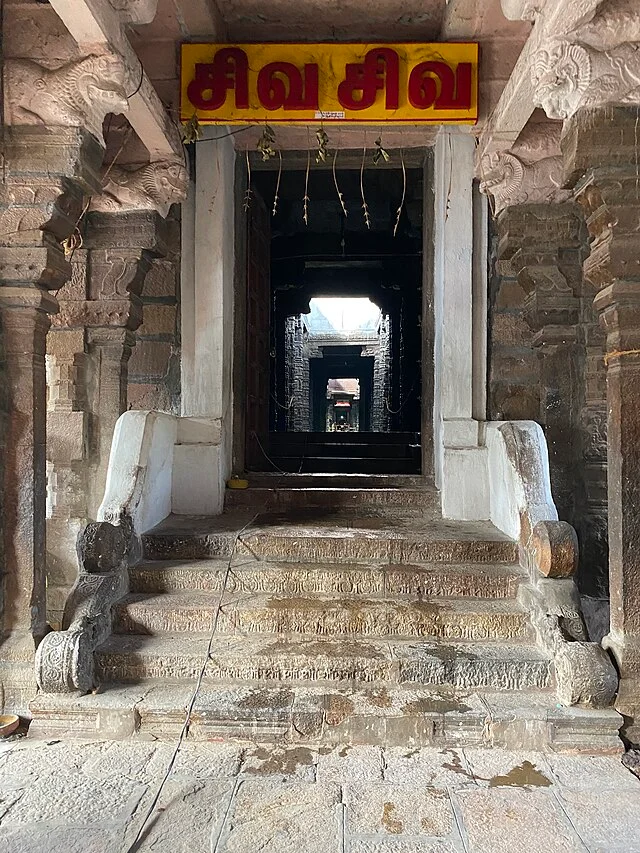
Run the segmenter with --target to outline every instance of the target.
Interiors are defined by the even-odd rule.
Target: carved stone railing
[[[180,418],[157,412],[130,411],[122,415],[116,424],[111,451],[104,498],[98,512],[98,521],[89,523],[78,539],[79,574],[65,606],[62,630],[48,633],[37,648],[35,664],[38,687],[45,692],[86,692],[95,686],[94,651],[110,635],[112,628],[112,608],[129,590],[128,568],[141,559],[141,535],[175,511],[191,512],[188,500],[198,499],[208,512],[215,512],[217,496],[221,485],[217,482],[219,434],[216,423],[204,419]],[[200,462],[197,470],[190,470],[194,457]]]
[[[555,665],[557,697],[561,704],[568,706],[579,704],[596,708],[607,707],[612,704],[618,685],[618,676],[609,656],[599,644],[588,641],[578,593],[573,577],[577,562],[577,538],[572,526],[559,520],[551,494],[547,448],[542,428],[533,421],[497,422],[487,424],[486,441],[488,452],[491,521],[501,530],[519,542],[520,562],[528,571],[528,581],[520,586],[519,599],[529,613],[539,646],[552,657]]]

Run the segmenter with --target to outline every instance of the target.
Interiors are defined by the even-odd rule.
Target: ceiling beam
[[[165,160],[184,162],[184,150],[177,127],[171,120],[126,35],[118,13],[107,0],[50,0],[51,5],[77,43],[89,53],[113,52],[121,56],[125,64],[127,76],[132,93],[129,102],[128,120],[148,151],[152,161]]]
[[[538,50],[550,42],[571,32],[580,25],[591,20],[602,0],[546,0],[539,11],[532,12],[534,6],[540,7],[541,3],[525,2],[521,0],[502,0],[502,7],[508,17],[511,9],[520,9],[536,15],[532,31],[503,90],[496,106],[486,122],[479,139],[479,153],[483,154],[510,148],[516,140],[535,109],[533,84],[531,74],[533,59]]]

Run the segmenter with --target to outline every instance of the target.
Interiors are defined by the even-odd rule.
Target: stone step
[[[517,544],[502,534],[488,522],[454,522],[437,519],[426,521],[415,519],[344,518],[345,512],[332,515],[313,510],[281,514],[260,514],[252,520],[246,511],[210,518],[193,518],[172,516],[143,536],[144,558],[151,560],[180,559],[210,559],[234,554],[275,561],[351,563],[377,561],[388,563],[468,562],[477,563],[516,563],[518,554]]]
[[[428,638],[463,640],[518,640],[532,639],[528,615],[515,600],[433,599],[429,601],[396,601],[359,598],[285,597],[226,592],[216,628],[219,634],[251,634],[300,635],[333,638],[369,637]],[[217,607],[216,596],[209,593],[189,591],[154,595],[130,594],[114,607],[114,632],[152,635],[165,634],[207,634],[211,632]]]
[[[334,444],[362,444],[389,445],[420,444],[420,432],[375,432],[359,431],[357,432],[270,432],[269,437],[269,444],[271,448],[303,447],[313,443]]]
[[[270,488],[329,489],[413,489],[433,488],[433,478],[421,475],[376,474],[320,473],[304,473],[250,472],[246,475],[251,487]]]
[[[357,448],[354,448],[354,454],[347,457],[330,455],[332,450],[330,447],[325,454],[313,456],[286,456],[270,455],[270,459],[275,469],[283,472],[300,473],[341,473],[364,474],[396,474],[415,475],[419,474],[421,465],[419,455],[414,459],[405,457],[399,458],[384,456],[369,457],[357,455]]]
[[[270,562],[248,559],[244,561],[234,560],[227,582],[227,590],[286,595],[317,594],[349,595],[374,597],[387,596],[426,599],[434,597],[469,597],[499,599],[515,598],[519,584],[524,577],[523,570],[518,567],[497,564],[477,565],[470,564],[454,565],[436,563],[419,565],[335,564]],[[228,559],[221,558],[212,560],[145,561],[129,569],[131,592],[146,593],[173,592],[185,590],[220,591],[227,569]]]
[[[304,744],[334,746],[363,744],[412,748],[427,746],[446,748],[472,746],[527,750],[579,751],[620,753],[621,745],[618,734],[621,719],[615,711],[559,707],[550,691],[531,691],[515,694],[492,691],[477,692],[382,685],[325,686],[265,685],[260,684],[226,685],[204,680],[195,702],[188,734],[191,740],[234,739],[294,746]],[[109,739],[138,736],[173,742],[181,730],[195,685],[148,681],[138,685],[117,684],[100,693],[81,696],[40,694],[31,703],[30,738],[72,737]]]
[[[317,458],[341,458],[346,460],[354,458],[367,459],[413,459],[420,451],[420,444],[415,445],[409,442],[386,443],[330,441],[314,441],[304,444],[279,443],[276,447],[271,446],[269,454],[271,458]]]
[[[251,680],[272,683],[368,683],[380,687],[379,682],[470,689],[486,687],[496,690],[519,690],[548,688],[552,686],[552,663],[536,647],[524,644],[353,640],[338,641],[334,639],[301,637],[215,636],[212,642],[211,656],[205,671],[206,678],[227,683]],[[114,634],[95,652],[97,675],[103,683],[140,681],[151,678],[179,680],[197,678],[207,653],[208,640],[204,637],[154,637]]]
[[[435,489],[371,488],[337,488],[255,487],[251,486],[246,489],[228,489],[225,496],[225,505],[227,509],[241,507],[268,508],[272,511],[280,512],[295,509],[307,508],[314,509],[320,508],[334,511],[355,509],[368,515],[375,514],[397,513],[417,515],[440,513],[440,495]]]

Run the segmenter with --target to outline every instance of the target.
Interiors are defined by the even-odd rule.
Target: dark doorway
[[[253,191],[266,201],[270,228],[268,439],[247,455],[247,467],[254,470],[324,470],[322,458],[328,459],[326,470],[349,470],[349,465],[334,462],[344,452],[335,450],[346,432],[354,433],[349,440],[370,462],[364,469],[384,473],[419,473],[421,416],[422,310],[423,168],[401,168],[400,152],[390,152],[398,166],[382,168],[367,162],[365,170],[320,168],[253,171]],[[328,382],[350,378],[358,381],[358,401],[341,398],[334,420],[327,416]],[[327,310],[316,305],[343,299],[359,322],[354,324],[330,322],[326,328],[315,328],[313,319]],[[261,339],[255,327],[261,310],[252,308],[249,298],[247,337]],[[317,456],[297,468],[297,449],[311,443]],[[265,421],[254,414],[251,419],[263,433]],[[354,300],[368,304],[360,319]],[[291,450],[295,458],[283,459],[282,450]],[[390,454],[385,449],[396,443],[399,448]]]

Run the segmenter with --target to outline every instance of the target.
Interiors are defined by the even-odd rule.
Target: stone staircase
[[[190,737],[233,737],[332,744],[358,742],[408,746],[477,744],[545,748],[618,749],[619,717],[612,711],[590,711],[556,706],[552,661],[537,648],[527,613],[518,601],[518,588],[526,577],[517,560],[517,546],[487,522],[448,522],[439,517],[437,492],[418,477],[252,475],[250,490],[228,490],[225,514],[216,518],[171,516],[144,536],[144,560],[130,569],[130,593],[114,607],[113,634],[97,652],[97,669],[104,689],[95,695],[71,698],[44,694],[32,702],[33,732],[47,735],[62,730],[120,736],[138,733],[166,737],[177,734],[204,661],[208,659],[190,730]],[[223,604],[212,635],[219,599]]]
[[[416,475],[420,473],[421,458],[420,434],[407,432],[370,433],[362,432],[282,432],[269,435],[269,461],[264,459],[265,469],[270,469],[270,459],[275,468],[285,472],[320,473],[328,472],[371,475],[381,474]]]

